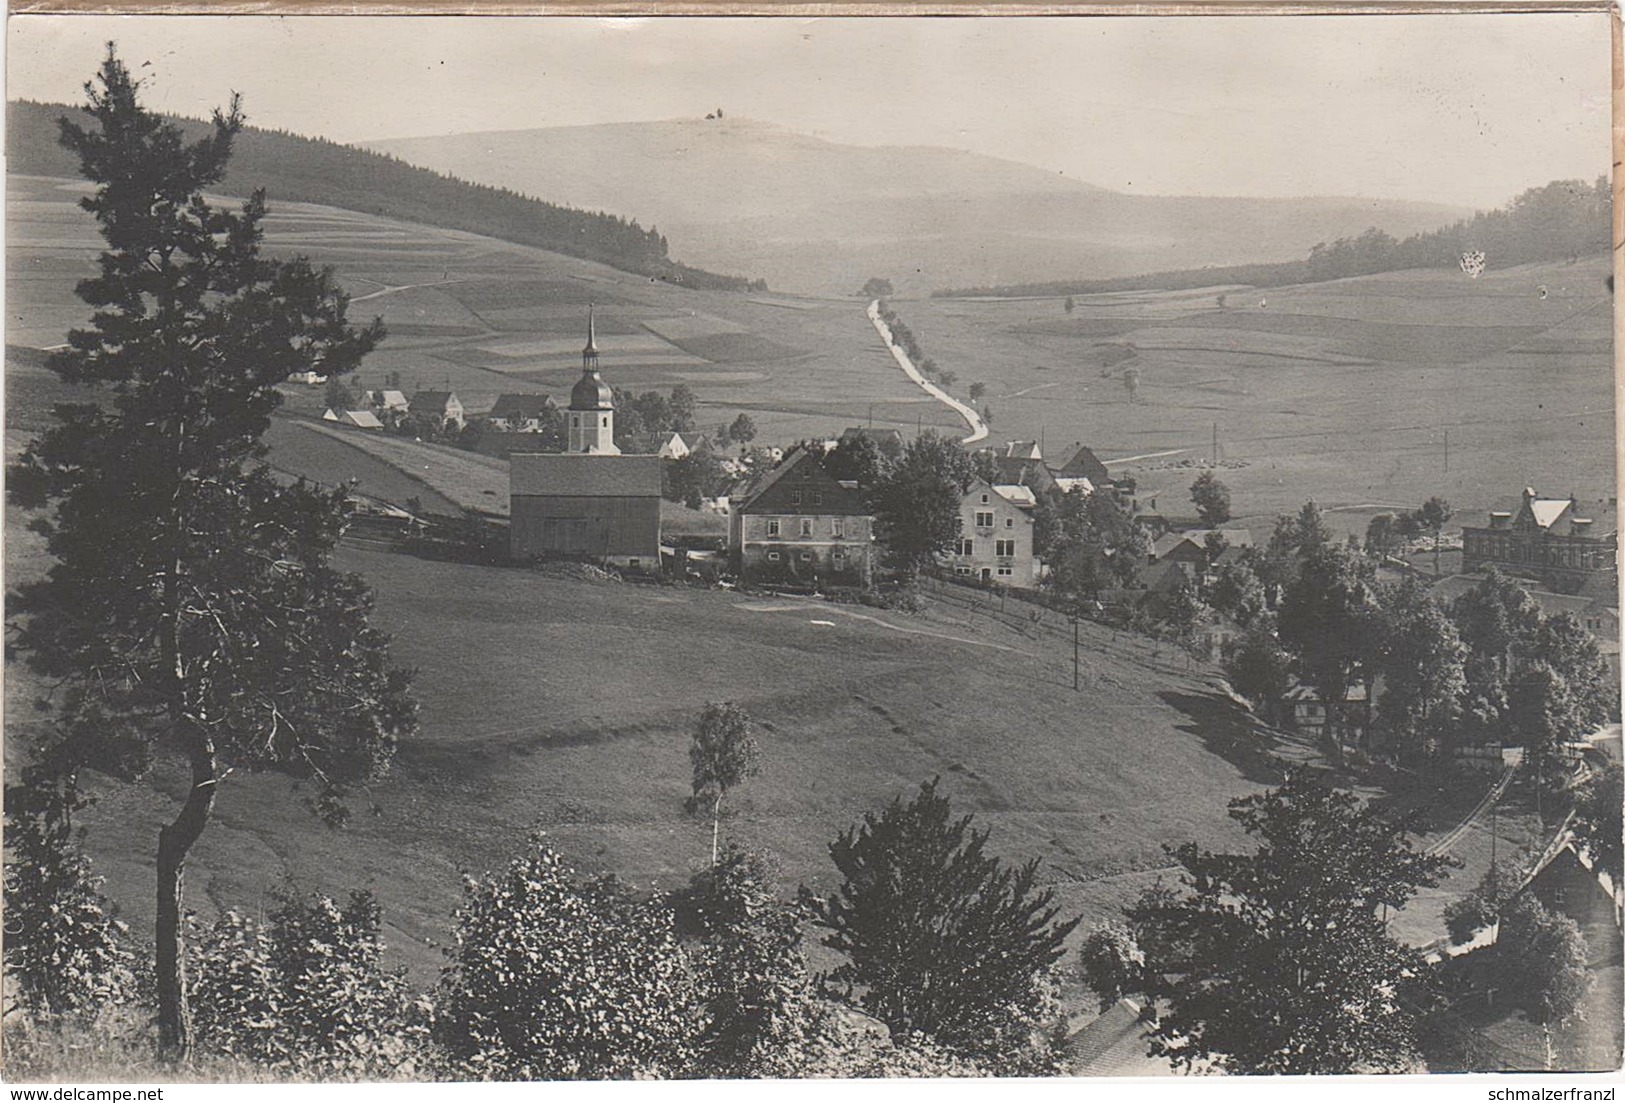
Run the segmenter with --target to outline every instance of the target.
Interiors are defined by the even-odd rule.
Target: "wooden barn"
[[[526,560],[542,556],[585,558],[633,568],[656,569],[659,563],[662,462],[656,455],[612,455],[573,453],[514,453],[510,458],[511,553],[515,559]]]

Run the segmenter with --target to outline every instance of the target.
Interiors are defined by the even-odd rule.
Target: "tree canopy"
[[[1133,940],[1146,959],[1140,989],[1155,1002],[1154,1051],[1178,1067],[1214,1066],[1227,1072],[1324,1074],[1407,1070],[1415,1061],[1415,1019],[1405,993],[1424,970],[1419,956],[1389,935],[1384,917],[1424,887],[1435,886],[1448,860],[1415,852],[1400,827],[1383,819],[1352,796],[1299,775],[1274,790],[1232,802],[1230,814],[1258,844],[1252,854],[1211,853],[1192,843],[1169,850],[1183,870],[1179,888],[1153,887],[1127,912]]]
[[[897,1040],[919,1032],[952,1051],[1010,1072],[1044,1072],[1050,1060],[1047,1019],[1055,1012],[1048,971],[1063,954],[1063,942],[1079,921],[1060,921],[1052,890],[1036,889],[1037,860],[1013,867],[984,852],[989,832],[970,829],[971,816],[953,819],[947,798],[931,780],[906,804],[898,797],[880,814],[869,813],[832,843],[829,850],[844,882],[826,898],[803,892],[816,922],[830,932],[823,941],[848,959],[830,975],[858,1005],[887,1024]]]
[[[33,442],[7,474],[11,501],[31,511],[53,561],[47,575],[9,594],[15,644],[35,671],[63,682],[50,756],[68,769],[97,768],[130,777],[165,751],[177,752],[191,776],[178,816],[159,835],[157,947],[160,1039],[169,1051],[184,1051],[187,1035],[179,930],[182,868],[187,854],[208,822],[223,773],[233,765],[273,767],[318,782],[320,810],[337,822],[345,789],[380,773],[416,717],[405,674],[388,668],[385,637],[367,623],[372,599],[362,579],[333,570],[327,559],[346,523],[345,491],[281,482],[264,464],[261,436],[281,398],[275,386],[299,370],[335,377],[352,371],[383,335],[380,323],[355,330],[346,321],[347,299],[330,274],[299,258],[272,261],[259,255],[265,199],[257,192],[235,212],[214,208],[202,193],[222,178],[243,118],[236,100],[196,143],[138,103],[138,86],[110,47],[85,107],[94,128],[63,119],[60,136],[97,189],[80,204],[96,218],[107,246],[77,294],[95,310],[89,329],[75,329],[47,365],[65,381],[97,385],[99,401],[58,407],[56,424]]]

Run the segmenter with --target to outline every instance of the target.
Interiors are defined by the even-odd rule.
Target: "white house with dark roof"
[[[1034,548],[1034,523],[1029,502],[1036,503],[1031,489],[1024,486],[995,486],[978,479],[966,492],[960,502],[960,533],[950,552],[941,562],[958,577],[1023,589],[1035,589],[1040,579],[1041,567]]]

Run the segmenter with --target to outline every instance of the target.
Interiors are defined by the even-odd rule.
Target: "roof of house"
[[[1042,455],[1038,442],[1030,441],[1012,440],[1007,443],[1003,456],[1028,460],[1042,460]]]
[[[1600,499],[1580,499],[1572,496],[1550,497],[1540,495],[1530,486],[1520,495],[1503,497],[1493,502],[1488,512],[1490,516],[1518,517],[1526,502],[1533,521],[1542,529],[1569,535],[1575,534],[1577,521],[1579,532],[1603,539],[1618,532],[1617,507],[1609,501]]]
[[[1036,495],[1030,487],[1018,485],[995,484],[991,489],[1001,497],[1022,508],[1031,508],[1037,505]]]
[[[514,496],[582,497],[659,497],[662,489],[662,469],[659,457],[652,455],[616,455],[573,453],[515,453],[510,456],[510,493]]]
[[[1092,1021],[1068,1037],[1064,1043],[1068,1070],[1072,1075],[1129,1077],[1136,1076],[1176,1076],[1167,1058],[1150,1056],[1150,1026],[1141,1019],[1141,1007],[1134,1001],[1123,997]]]
[[[403,408],[409,405],[408,399],[401,390],[386,389],[366,392],[365,399],[371,403],[389,408]]]
[[[844,442],[856,438],[865,438],[871,440],[885,452],[901,452],[904,446],[904,438],[902,432],[896,428],[865,426],[855,426],[845,429],[841,434],[839,440]]]
[[[451,402],[455,400],[454,392],[433,390],[421,390],[414,393],[410,401],[410,406],[421,411],[428,409],[444,409]]]
[[[539,417],[552,403],[550,395],[538,393],[512,393],[499,395],[489,414],[491,418],[511,419]]]
[[[1054,480],[1059,490],[1063,493],[1070,493],[1075,490],[1079,491],[1085,495],[1092,494],[1096,488],[1093,483],[1088,477],[1056,476]]]
[[[1206,540],[1210,534],[1217,533],[1224,538],[1226,548],[1246,548],[1254,546],[1250,530],[1242,528],[1235,529],[1196,529],[1165,533],[1154,542],[1150,550],[1153,557],[1161,559],[1181,544],[1189,542],[1197,548],[1205,551]]]
[[[1053,468],[1056,475],[1087,478],[1097,483],[1109,480],[1110,476],[1105,466],[1091,450],[1080,442],[1075,442],[1061,454],[1066,458],[1059,466]]]
[[[1054,484],[1054,478],[1040,460],[1004,455],[994,456],[994,463],[997,476],[996,485],[1021,485],[1030,486],[1039,491],[1044,491]]]
[[[375,429],[382,429],[384,426],[377,416],[370,410],[353,410],[345,412],[339,420],[361,428]]]
[[[1569,613],[1582,618],[1599,610],[1612,610],[1617,612],[1618,604],[1617,594],[1609,590],[1594,595],[1586,594],[1567,595],[1536,589],[1530,581],[1514,577],[1512,581],[1520,583],[1545,616]],[[1480,573],[1447,576],[1431,587],[1430,594],[1441,604],[1452,602],[1484,581],[1486,574]]]
[[[869,512],[858,493],[844,486],[825,471],[817,456],[798,445],[775,467],[762,475],[744,492],[743,500],[733,508],[735,513],[797,513],[816,516],[866,516]],[[816,506],[807,501],[793,502],[790,496],[806,488],[818,492],[823,499]]]
[[[1181,584],[1190,585],[1194,584],[1194,572],[1189,564],[1176,561],[1161,560],[1143,566],[1139,573],[1139,582],[1146,591],[1159,593],[1171,591]]]
[[[1321,698],[1319,691],[1307,683],[1294,681],[1284,694],[1284,699],[1289,701],[1318,702]],[[1350,684],[1345,691],[1344,700],[1351,703],[1364,702],[1368,698],[1365,683],[1357,681]]]

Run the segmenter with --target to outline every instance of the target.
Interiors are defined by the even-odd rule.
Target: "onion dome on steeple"
[[[609,385],[603,381],[599,373],[593,307],[589,305],[589,328],[587,342],[583,350],[583,374],[572,389],[569,409],[582,411],[591,410],[613,410],[613,392]]]

